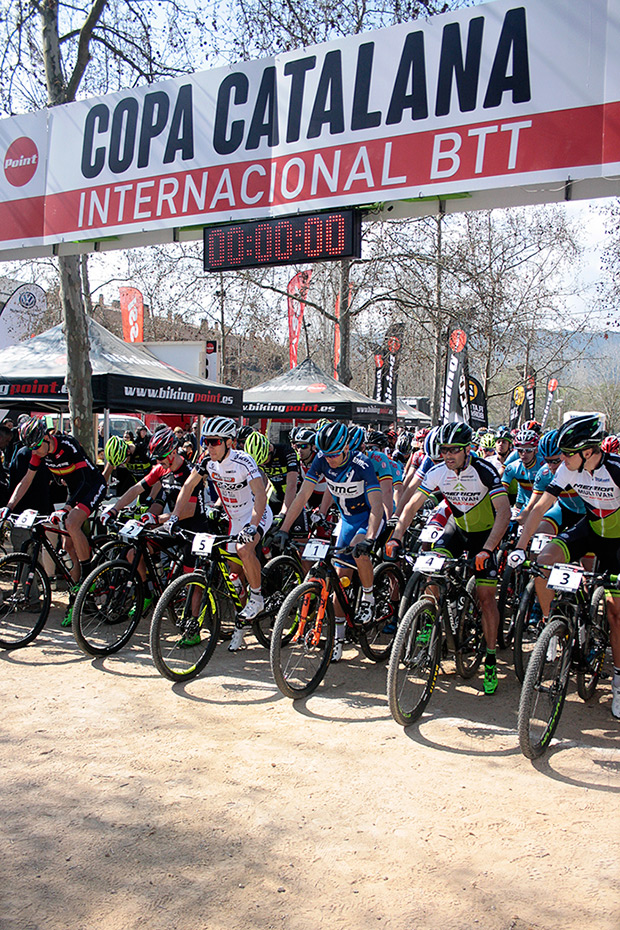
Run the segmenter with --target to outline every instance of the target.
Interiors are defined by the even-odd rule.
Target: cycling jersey
[[[584,469],[580,472],[570,471],[564,463],[560,465],[546,491],[558,498],[563,490],[571,488],[579,495],[585,506],[586,516],[593,533],[600,537],[620,538],[620,455],[603,453],[599,464],[592,473]]]
[[[376,449],[367,449],[365,455],[373,465],[377,478],[380,482],[387,479],[393,479],[393,472],[389,458],[386,454]]]
[[[526,466],[520,459],[512,461],[507,464],[501,479],[503,485],[506,492],[510,490],[512,482],[516,481],[518,485],[516,503],[518,507],[523,508],[528,502],[531,496],[535,478],[543,463],[542,458],[537,455],[536,459],[532,465]]]
[[[324,476],[320,476],[316,484],[316,486],[308,502],[308,507],[311,508],[319,507],[322,501],[323,495],[328,486]],[[316,456],[315,454],[312,460],[309,464],[305,464],[300,456],[298,461],[300,474],[300,484],[307,476],[307,474]]]
[[[279,511],[284,501],[288,474],[293,471],[299,478],[299,464],[296,453],[291,446],[283,443],[273,444],[273,450],[268,463],[264,463],[261,468],[273,486],[275,492],[270,495],[270,502],[275,503],[275,509]]]
[[[447,468],[446,463],[440,463],[429,470],[420,487],[420,491],[429,498],[439,489],[449,503],[458,527],[466,533],[488,532],[495,522],[495,512],[491,501],[507,494],[497,472],[482,459],[470,456],[467,465],[458,473]]]
[[[181,456],[181,463],[176,472],[160,463],[151,468],[148,474],[140,482],[144,488],[152,488],[156,483],[161,482],[161,490],[157,496],[156,501],[162,503],[173,511],[179,493],[183,485],[191,473],[191,465]]]
[[[569,511],[585,515],[586,511],[585,506],[581,498],[573,488],[569,487],[561,491],[557,500],[561,506]],[[534,498],[539,497],[553,482],[554,474],[546,463],[537,473],[532,490],[532,494]]]
[[[249,482],[256,479],[262,480],[259,469],[254,459],[243,451],[232,449],[220,463],[207,458],[202,460],[195,470],[203,477],[207,477],[212,481],[230,522],[229,532],[234,535],[250,522],[254,505],[254,494]],[[266,531],[274,518],[271,509],[267,505],[260,523],[261,528]]]
[[[323,453],[317,454],[305,479],[314,485],[324,476],[335,503],[345,521],[350,517],[355,517],[364,513],[370,513],[370,505],[368,499],[368,492],[381,489],[374,469],[367,457],[359,452],[354,454],[348,452],[342,465],[336,468],[330,467]]]
[[[80,443],[72,436],[59,432],[50,437],[56,447],[41,458],[33,451],[27,469],[37,472],[43,461],[53,475],[63,480],[68,489],[67,504],[85,511],[89,516],[105,496],[106,484],[102,474],[89,458]]]

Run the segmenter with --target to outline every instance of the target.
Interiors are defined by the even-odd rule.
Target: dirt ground
[[[500,655],[500,688],[494,698],[483,697],[479,678],[463,684],[447,663],[421,724],[404,731],[391,720],[385,696],[385,667],[372,665],[351,646],[314,696],[296,706],[280,695],[271,681],[267,652],[256,644],[233,656],[221,644],[202,677],[184,686],[173,686],[157,674],[148,652],[146,625],[127,650],[102,661],[84,657],[55,612],[37,641],[26,649],[0,654],[3,707],[0,750],[2,838],[0,924],[3,930],[252,930],[381,929],[386,930],[573,930],[617,930],[620,925],[620,725],[611,718],[609,680],[589,705],[581,704],[572,687],[555,743],[542,763],[533,765],[520,755],[515,731],[518,687],[506,657]]]

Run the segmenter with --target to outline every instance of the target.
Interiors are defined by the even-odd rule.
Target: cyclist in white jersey
[[[264,603],[261,591],[261,568],[256,552],[256,547],[272,523],[273,515],[268,505],[264,483],[257,465],[252,457],[233,448],[237,428],[233,420],[225,417],[214,417],[205,422],[202,433],[202,444],[207,447],[207,455],[193,470],[180,492],[173,512],[169,521],[170,525],[176,523],[184,505],[200,482],[209,479],[213,484],[229,521],[228,533],[232,536],[237,536],[237,553],[242,562],[250,592],[246,605],[240,613],[229,647],[229,651],[236,651],[243,646],[245,623],[253,618],[263,609]]]

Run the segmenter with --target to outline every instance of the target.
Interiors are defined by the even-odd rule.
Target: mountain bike
[[[182,554],[178,543],[167,534],[132,519],[118,527],[119,538],[127,553],[133,552],[131,561],[126,557],[109,559],[99,564],[86,576],[76,596],[72,618],[72,632],[80,648],[88,655],[103,656],[116,653],[129,642],[144,613],[145,584],[138,570],[140,562],[144,565],[147,580],[151,583],[155,598],[159,597],[170,582],[182,569]],[[162,558],[162,548],[166,553],[166,559]]]
[[[595,692],[609,640],[609,635],[605,612],[601,604],[604,599],[600,592],[604,583],[617,585],[618,577],[587,572],[579,565],[557,564],[551,570],[547,584],[556,592],[548,620],[539,636],[527,667],[519,704],[518,717],[519,744],[524,755],[532,760],[542,755],[547,749],[559,723],[567,691],[571,668],[576,672],[578,692],[582,700],[588,700]]]
[[[454,654],[457,671],[462,678],[469,679],[475,674],[483,658],[485,642],[482,629],[481,610],[475,594],[475,577],[471,573],[471,562],[463,556],[453,559],[434,552],[418,555],[414,569],[425,576],[427,590],[431,585],[438,591],[437,595],[425,593],[406,613],[399,626],[395,639],[388,669],[387,690],[390,710],[395,720],[403,726],[408,726],[420,717],[428,703],[434,689],[443,655]]]
[[[353,550],[350,546],[337,550],[329,541],[316,539],[308,542],[301,556],[314,564],[303,583],[295,587],[284,601],[275,622],[271,639],[270,658],[272,674],[279,689],[285,696],[294,699],[306,697],[314,692],[325,676],[332,654],[335,635],[335,619],[331,595],[335,593],[344,611],[348,638],[360,646],[364,654],[373,661],[382,662],[388,660],[394,636],[394,625],[404,584],[403,574],[396,564],[383,562],[375,567],[373,573],[373,589],[375,600],[372,620],[363,625],[354,620],[361,598],[361,588],[357,574],[352,580],[338,576],[334,560],[350,559]]]

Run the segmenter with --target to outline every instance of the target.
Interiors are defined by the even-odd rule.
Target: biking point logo
[[[6,152],[3,163],[5,177],[8,183],[15,187],[22,187],[30,181],[36,172],[39,161],[39,155],[36,143],[27,137],[23,136],[11,142]]]

